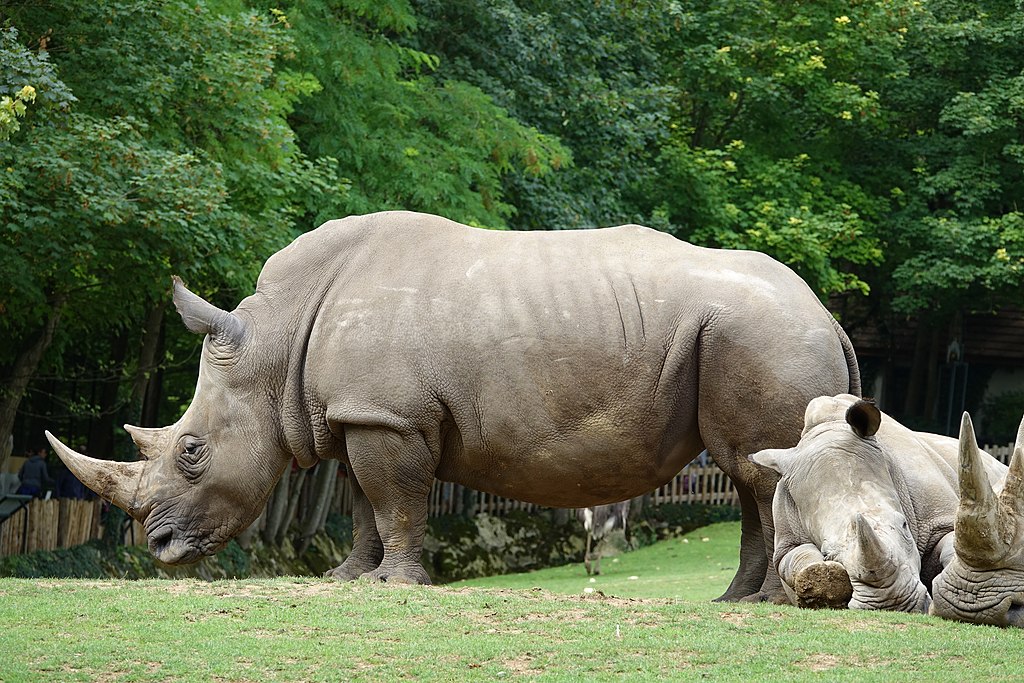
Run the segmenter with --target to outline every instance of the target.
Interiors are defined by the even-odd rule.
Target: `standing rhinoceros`
[[[1005,615],[1009,605],[1024,597],[1024,548],[1019,527],[1007,521],[1015,504],[1022,507],[1020,491],[1004,491],[998,505],[993,490],[1001,490],[1008,468],[976,447],[969,416],[965,413],[960,439],[912,431],[881,412],[871,403],[849,395],[816,398],[807,406],[803,436],[794,448],[765,450],[750,456],[752,460],[781,474],[774,501],[775,566],[793,603],[800,605],[919,611],[931,612],[986,623],[997,623],[980,615],[980,604]],[[985,500],[979,513],[960,498]],[[1018,459],[1024,440],[1018,437]],[[991,544],[1003,535],[1003,545]],[[1024,462],[1015,466],[1024,472]]]
[[[432,216],[406,212],[387,212],[332,221],[300,237],[266,262],[255,291],[231,313],[214,307],[175,281],[173,300],[190,331],[206,334],[194,400],[177,423],[161,429],[127,428],[145,459],[135,463],[114,463],[86,458],[50,439],[76,476],[146,525],[151,551],[164,562],[186,562],[214,552],[255,520],[279,476],[294,456],[304,468],[326,458],[342,459],[352,472],[354,545],[350,558],[330,573],[337,578],[428,582],[420,561],[429,492],[435,477],[492,493],[550,506],[583,507],[619,501],[647,492],[666,482],[705,447],[739,487],[744,519],[739,570],[724,598],[785,597],[768,563],[775,474],[747,461],[747,452],[796,443],[806,401],[824,393],[859,392],[859,375],[849,339],[803,281],[787,268],[759,253],[703,249],[636,225],[580,231],[506,232],[477,229]]]

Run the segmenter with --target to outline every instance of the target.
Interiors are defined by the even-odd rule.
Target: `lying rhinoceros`
[[[790,599],[797,605],[923,611],[983,623],[1006,623],[1024,592],[1024,546],[1012,511],[1023,506],[1021,494],[1008,486],[999,499],[992,491],[1001,489],[1008,468],[977,447],[969,416],[965,413],[960,440],[909,430],[879,411],[873,404],[849,395],[815,398],[806,408],[804,433],[796,447],[761,451],[750,459],[781,474],[774,502],[775,564]],[[1024,438],[1019,437],[1016,458],[1020,459]]]
[[[932,583],[932,602],[929,613],[950,619],[1001,626],[1024,627],[1024,419],[1020,425],[1009,467],[1003,480],[993,485],[990,459],[978,447],[970,417],[965,412],[960,432],[959,489],[960,498],[951,553],[947,553],[943,570]]]
[[[215,551],[255,520],[281,473],[294,456],[305,468],[327,457],[344,461],[352,474],[354,545],[350,558],[330,573],[337,578],[428,582],[420,561],[429,492],[435,478],[547,506],[588,507],[641,495],[666,482],[705,447],[739,487],[744,517],[740,567],[724,598],[784,594],[768,562],[772,531],[770,513],[776,475],[747,461],[746,452],[797,442],[804,405],[816,395],[859,390],[859,375],[849,339],[802,280],[764,254],[699,248],[638,225],[580,231],[506,232],[475,229],[430,215],[388,212],[328,222],[268,259],[254,292],[231,313],[212,306],[175,281],[173,300],[190,331],[206,334],[195,398],[177,423],[160,429],[127,428],[145,459],[130,464],[96,460],[75,453],[50,437],[59,455],[86,484],[146,525],[151,551],[163,562],[188,562]]]

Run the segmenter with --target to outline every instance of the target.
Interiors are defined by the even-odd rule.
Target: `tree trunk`
[[[164,375],[164,371],[162,367],[158,367],[149,379],[147,385],[143,403],[139,426],[150,427],[157,427],[161,426],[159,418],[159,411],[162,394],[162,387]],[[163,356],[163,334],[161,334],[161,351],[157,354],[162,358]]]
[[[165,304],[161,303],[150,307],[143,332],[136,373],[133,384],[131,395],[131,408],[133,416],[142,424],[145,411],[145,404],[149,391],[150,382],[156,377],[158,351],[161,345],[162,331],[164,318]]]
[[[105,378],[100,381],[99,390],[92,403],[98,403],[98,415],[89,421],[88,440],[90,451],[100,457],[111,457],[114,453],[114,429],[119,417],[123,417],[118,401],[119,380],[112,378]],[[111,359],[113,368],[123,368],[128,348],[128,336],[121,331],[111,342]]]
[[[288,506],[280,525],[275,540],[275,544],[279,546],[283,545],[287,537],[287,533],[298,509],[299,499],[303,491],[303,485],[309,471],[308,469],[301,469],[294,481],[288,502]]]
[[[50,314],[43,328],[29,347],[20,354],[14,362],[6,390],[0,393],[0,444],[9,444],[13,446],[11,442],[15,419],[21,401],[31,379],[34,375],[46,351],[52,342],[54,333],[59,323],[65,299],[63,295],[54,300]],[[0,470],[9,454],[5,445],[0,450]]]
[[[906,416],[913,416],[920,415],[920,411],[923,404],[923,387],[927,378],[928,346],[930,330],[922,323],[918,328],[916,333],[915,344],[910,375],[905,395],[902,414]]]
[[[291,468],[289,465],[285,470],[277,484],[265,509],[266,521],[262,536],[263,540],[266,544],[274,544],[280,527],[286,511],[289,498],[289,493],[291,474]]]
[[[938,401],[940,390],[940,362],[944,348],[944,330],[936,328],[931,331],[931,343],[928,355],[928,362],[925,387],[925,397],[923,409],[923,416],[929,420],[934,421],[938,419]]]
[[[320,531],[325,520],[337,481],[339,460],[327,460],[318,463],[311,503],[307,506],[302,523],[300,541],[297,552],[299,556],[307,550],[314,536]]]

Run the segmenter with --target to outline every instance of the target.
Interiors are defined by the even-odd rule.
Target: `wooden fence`
[[[102,536],[101,515],[103,500],[83,501],[63,499],[36,500],[0,524],[0,557],[37,550],[49,550],[77,545]],[[699,466],[686,466],[674,479],[649,494],[649,504],[656,505],[671,503],[698,503],[714,505],[738,505],[738,495],[729,478],[715,465]],[[514,510],[535,511],[543,507],[466,488],[449,482],[435,481],[427,503],[430,516],[487,514],[499,517]],[[352,506],[350,487],[346,484],[336,487],[333,509],[350,515]],[[132,522],[124,531],[124,543],[142,544],[146,542],[145,532],[137,522]],[[985,450],[1005,464],[1010,460],[1013,444],[1005,446],[985,446]]]
[[[102,501],[94,500],[53,499],[49,500],[34,500],[5,520],[0,528],[0,556],[43,550],[51,550],[77,545],[103,535],[100,521]]]
[[[688,466],[672,480],[650,494],[650,504],[679,503],[700,503],[716,505],[739,505],[738,495],[728,477],[715,465],[701,466]],[[500,516],[515,510],[531,511],[546,508],[538,505],[470,489],[454,483],[436,480],[428,499],[428,514],[432,517],[447,515],[471,515],[484,514]],[[345,514],[352,514],[351,489],[346,485],[339,485],[336,489],[333,509]]]

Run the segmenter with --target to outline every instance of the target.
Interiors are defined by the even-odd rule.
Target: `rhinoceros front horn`
[[[891,562],[889,554],[865,517],[858,513],[855,519],[855,527],[860,557],[861,568],[867,573],[881,573]]]
[[[1015,523],[1007,517],[1019,504],[1021,484],[1022,456],[1022,444],[1018,441],[1007,477],[1003,495],[1018,499],[1009,510],[1000,511],[1000,502],[994,491],[982,462],[970,416],[965,411],[962,420],[959,442],[959,477],[960,503],[955,524],[955,549],[958,556],[977,568],[987,567],[1006,555],[1012,535],[1007,539],[1007,523]]]
[[[146,463],[142,461],[130,462],[119,462],[95,459],[76,452],[66,446],[49,432],[45,431],[45,436],[58,455],[76,477],[101,497],[110,501],[137,519],[142,505],[139,494]]]

